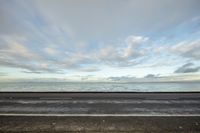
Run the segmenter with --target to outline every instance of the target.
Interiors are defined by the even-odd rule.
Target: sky
[[[193,80],[200,80],[200,0],[109,0],[0,0],[0,81],[9,80],[27,79],[32,80],[46,80],[50,79],[63,80],[79,80],[84,81],[89,80],[102,81],[133,81],[141,79],[141,81],[156,80],[160,81]]]

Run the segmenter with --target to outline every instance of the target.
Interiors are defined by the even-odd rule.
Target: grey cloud
[[[128,32],[134,34],[151,32],[155,30],[166,28],[170,27],[185,20],[188,20],[191,16],[195,16],[194,10],[199,11],[199,0],[181,0],[175,1],[180,4],[174,4],[174,0],[163,0],[162,2],[159,0],[152,0],[148,1],[144,0],[131,0],[123,1],[119,0],[111,1],[104,0],[98,1],[88,0],[84,1],[78,0],[72,1],[74,0],[60,0],[59,2],[51,0],[17,1],[14,0],[9,2],[5,1],[1,1],[0,8],[0,16],[1,20],[0,31],[1,33],[22,35],[31,36],[35,36],[42,37],[42,40],[48,41],[48,39],[52,40],[52,35],[48,35],[56,31],[68,33],[65,37],[74,36],[69,39],[82,40],[87,42],[91,40],[97,40],[100,38],[110,39],[115,38],[119,38],[121,34],[125,34]],[[55,29],[49,31],[44,28],[49,25]],[[36,26],[31,24],[30,21],[34,21]],[[44,34],[50,36],[47,40]],[[44,26],[41,28],[34,28],[38,26]],[[175,12],[176,14],[175,16],[171,15]],[[169,7],[170,10],[167,10],[166,7]],[[160,12],[160,10],[165,10],[164,12]],[[59,24],[59,27],[54,26]],[[38,34],[38,30],[40,31]],[[61,43],[62,41],[58,42]]]
[[[172,52],[184,57],[192,58],[198,60],[200,59],[200,51],[199,53],[200,49],[200,40],[194,40],[196,41],[188,42],[182,42],[171,47],[171,49],[170,49]]]
[[[146,78],[146,76],[142,78],[137,78],[130,76],[113,77],[111,77],[107,78],[108,81],[119,82],[131,82],[140,83],[149,82],[147,83],[154,82],[178,82],[193,81],[198,81],[199,83],[199,78],[194,75],[190,74],[192,75],[187,74],[189,75],[179,75],[163,76],[150,74],[150,76],[147,76]]]
[[[90,67],[86,68],[81,68],[80,71],[87,72],[93,72],[100,71],[100,69],[95,67]]]
[[[40,74],[44,72],[36,71],[21,71],[22,73],[35,74]]]
[[[158,78],[159,76],[160,75],[149,74],[144,77],[145,78]]]
[[[138,64],[139,60],[145,55],[142,54],[143,50],[139,48],[146,40],[146,38],[141,36],[131,36],[131,43],[125,44],[127,43],[122,43],[117,47],[102,47],[100,50],[87,52],[78,51],[72,52],[59,52],[54,49],[49,47],[45,47],[43,53],[40,51],[36,51],[34,52],[33,48],[26,44],[26,39],[15,37],[14,38],[10,37],[1,37],[1,41],[5,41],[1,47],[0,60],[0,65],[5,66],[25,69],[29,71],[23,71],[26,73],[47,73],[45,72],[54,73],[60,73],[64,70],[76,70],[86,72],[91,72],[100,71],[100,68],[94,67],[85,67],[85,65],[96,65],[99,63],[105,64],[110,66],[119,67],[125,67],[132,66]],[[131,46],[134,45],[134,47]]]
[[[0,60],[0,64],[1,66],[5,66],[15,68],[19,68],[24,69],[29,71],[23,71],[21,72],[30,73],[59,73],[62,71],[58,69],[49,68],[45,68],[39,65],[34,65],[26,63],[28,62],[23,63],[19,62],[13,62],[15,61],[11,62],[13,61]]]
[[[174,73],[191,73],[198,72],[200,69],[200,67],[192,67],[195,65],[192,63],[188,63],[186,64],[185,64],[177,69],[177,70],[174,71]]]
[[[100,64],[118,67],[124,67],[136,65],[150,51],[146,51],[142,46],[144,42],[148,41],[148,38],[143,36],[130,36],[124,39],[122,43],[114,45],[107,43],[101,48],[86,48],[88,47],[78,43],[80,41],[90,42],[90,40],[97,40],[101,37],[102,41],[115,39],[124,34],[130,33],[134,34],[143,33],[143,31],[148,32],[147,29],[153,30],[165,27],[169,27],[175,23],[178,23],[191,17],[191,13],[193,9],[200,10],[196,7],[200,1],[177,0],[182,4],[175,5],[173,0],[170,0],[162,2],[159,0],[152,0],[148,2],[143,0],[123,1],[109,1],[105,0],[99,1],[88,0],[84,1],[79,0],[71,1],[60,0],[59,2],[50,0],[34,1],[0,1],[0,18],[1,22],[0,29],[0,65],[3,66],[25,69],[24,73],[60,73],[64,70],[75,70],[89,72],[99,71],[99,68],[86,68],[82,66],[93,64]],[[178,46],[172,50],[184,56],[199,59],[199,42],[194,42],[187,46],[187,45]],[[166,4],[171,8],[164,13],[159,11],[165,9]],[[171,18],[171,14],[175,12],[177,13],[175,18]],[[84,52],[80,51],[79,45],[83,46],[81,48]]]
[[[59,2],[52,0],[37,0],[36,4],[44,15],[51,17],[50,18],[60,25],[64,25],[68,24],[73,30],[77,38],[85,40],[94,40],[102,38],[102,37],[107,39],[114,38],[118,38],[119,35],[127,33],[127,31],[133,34],[142,33],[146,33],[159,30],[171,28],[173,25],[189,19],[191,16],[195,16],[200,10],[198,5],[200,4],[199,0],[177,0],[175,5],[174,0],[148,0],[150,1],[142,0],[127,0],[123,1],[119,0],[103,0],[99,1],[87,0],[83,1],[79,0],[67,0],[69,1],[61,0]],[[195,14],[194,10],[197,12]]]
[[[108,77],[107,80],[110,81],[117,81],[126,82],[130,82],[136,80],[137,78],[130,76],[123,76],[119,77]]]
[[[79,51],[75,50],[77,49],[76,42],[71,42],[69,37],[68,32],[65,27],[60,27],[59,25],[48,22],[47,18],[43,16],[40,12],[35,10],[34,2],[18,2],[12,1],[15,3],[9,2],[3,2],[0,6],[0,10],[3,10],[0,13],[0,18],[7,17],[7,19],[2,19],[6,22],[4,24],[0,31],[0,65],[10,67],[26,69],[26,73],[41,73],[45,72],[54,73],[59,73],[63,70],[74,69],[82,71],[95,71],[94,69],[87,70],[83,68],[82,70],[82,64],[90,64],[94,62],[93,57],[88,57]],[[65,52],[69,49],[73,51],[68,56]],[[16,22],[12,25],[8,22]],[[14,28],[18,26],[19,30]],[[46,66],[42,66],[41,64],[46,64]],[[28,5],[32,5],[30,9]],[[13,8],[7,8],[11,6]]]
[[[0,46],[1,47],[0,60],[0,65],[2,66],[6,66],[11,67],[25,69],[29,71],[23,71],[26,73],[62,73],[62,70],[75,69],[75,70],[86,71],[98,71],[98,69],[96,68],[85,68],[80,65],[87,64],[89,64],[94,62],[92,58],[93,57],[88,57],[88,55],[86,55],[78,53],[69,53],[68,55],[58,52],[59,54],[55,52],[53,56],[53,58],[49,57],[48,53],[42,53],[41,55],[39,51],[35,52],[29,47],[27,47],[27,44],[22,44],[25,42],[19,42],[19,41],[12,38],[7,39],[11,41],[4,41],[3,46]],[[1,40],[5,40],[5,38],[1,38]]]
[[[0,59],[0,65],[3,66],[17,68],[25,69],[35,73],[39,71],[42,72],[46,72],[57,73],[58,70],[57,70],[53,68],[48,67],[47,60],[46,61],[43,57],[36,53],[33,53],[30,48],[27,47],[20,43],[19,43],[11,38],[9,39],[12,41],[6,42],[3,44],[7,46],[6,48],[1,48]]]
[[[149,74],[144,77],[142,78],[137,78],[132,76],[128,76],[114,77],[110,77],[109,76],[108,81],[112,81],[116,82],[120,81],[118,82],[159,82],[163,80],[163,77],[160,77],[158,73],[158,75]]]
[[[36,69],[38,70],[32,70],[28,69],[25,71],[21,71],[22,73],[33,74],[37,74],[50,73],[63,74],[65,74],[61,71],[55,70],[51,69],[53,70],[42,70]]]

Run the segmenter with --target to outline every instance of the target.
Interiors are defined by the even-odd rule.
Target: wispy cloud
[[[98,58],[103,62],[107,64],[112,66],[125,67],[135,65],[137,64],[137,59],[141,58],[146,55],[148,51],[147,51],[141,47],[148,41],[148,39],[147,37],[139,36],[135,36],[131,35],[133,36],[129,36],[123,41],[125,42],[121,42],[121,44],[116,47],[110,46],[102,47],[104,48],[100,49],[99,53],[97,53],[97,58]]]
[[[179,55],[184,57],[191,58],[199,60],[200,58],[200,51],[199,53],[200,49],[200,40],[194,40],[196,41],[186,42],[184,41],[177,44],[171,47],[171,51]]]
[[[183,64],[188,62],[192,62],[199,65],[200,53],[200,42],[199,38],[200,32],[199,6],[200,2],[196,0],[180,0],[175,5],[173,0],[154,0],[150,1],[140,0],[125,1],[117,0],[109,1],[105,0],[99,1],[88,0],[84,1],[78,0],[75,1],[71,0],[66,1],[62,0],[58,2],[53,0],[39,0],[21,1],[13,0],[11,1],[0,1],[0,20],[2,20],[0,26],[0,66],[8,68],[13,68],[20,73],[29,75],[34,74],[42,75],[43,74],[54,74],[79,73],[83,75],[92,73],[98,75],[121,75],[119,77],[111,76],[110,80],[131,80],[135,77],[140,77],[146,75],[146,79],[157,77],[156,73],[168,75],[173,73],[176,68],[175,73],[197,72],[199,68],[190,64],[181,67],[177,70],[177,64]],[[135,71],[130,77],[126,77],[127,69],[131,72]]]
[[[1,65],[6,66],[25,69],[33,73],[38,73],[47,72],[54,73],[59,72],[66,69],[75,69],[79,71],[92,72],[101,70],[97,67],[94,68],[92,65],[98,66],[98,62],[104,65],[107,65],[121,67],[125,67],[133,65],[138,63],[134,60],[140,58],[145,55],[144,49],[140,48],[148,39],[148,38],[140,36],[129,36],[120,44],[116,47],[109,46],[98,49],[94,49],[89,51],[88,53],[80,51],[69,52],[60,46],[59,49],[61,49],[59,52],[56,48],[50,47],[45,46],[42,51],[34,51],[35,48],[30,47],[26,39],[19,40],[20,38],[14,39],[11,37],[2,37],[1,40],[5,42],[1,49],[1,57],[0,59]],[[26,71],[21,71],[24,72]]]

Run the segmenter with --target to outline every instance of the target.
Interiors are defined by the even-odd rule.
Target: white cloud
[[[141,36],[136,36],[130,35],[132,36],[128,36],[125,40],[125,41],[128,45],[128,47],[135,48],[133,47],[137,47],[137,45],[139,45],[144,42],[145,42],[150,38]]]
[[[52,48],[48,47],[47,46],[44,50],[46,53],[52,56],[58,54],[58,51]]]
[[[0,65],[5,66],[23,69],[27,72],[42,73],[42,72],[55,73],[63,71],[71,71],[71,70],[87,72],[93,72],[101,70],[101,66],[114,67],[130,67],[139,64],[139,68],[143,64],[147,66],[151,64],[162,65],[156,62],[166,62],[171,63],[172,58],[164,57],[163,51],[167,51],[171,55],[191,58],[196,60],[200,60],[200,40],[188,42],[183,42],[166,48],[160,44],[155,47],[151,47],[151,40],[147,37],[141,35],[149,35],[159,40],[155,34],[165,32],[172,29],[177,25],[196,16],[200,8],[198,7],[199,1],[193,0],[179,0],[178,5],[172,0],[168,0],[164,1],[156,0],[147,1],[143,0],[121,1],[122,0],[110,1],[105,0],[99,1],[87,0],[83,2],[82,0],[74,1],[70,1],[60,0],[59,2],[52,0],[18,1],[14,1],[8,2],[0,2],[0,18],[2,22],[0,26]],[[197,22],[200,18],[196,18],[192,21]],[[99,43],[106,43],[101,47]],[[168,65],[163,63],[163,67]],[[142,36],[134,36],[138,34]],[[154,53],[158,47],[156,54]],[[8,38],[3,38],[8,35]]]
[[[122,67],[129,66],[136,64],[136,59],[142,58],[145,54],[146,53],[147,55],[147,51],[146,50],[142,48],[142,46],[148,39],[147,37],[139,36],[128,36],[124,41],[124,42],[119,45],[117,45],[117,47],[112,46],[108,46],[101,48],[98,54],[97,52],[97,57],[99,58],[101,62],[104,62],[110,65]]]
[[[144,53],[144,51],[140,49],[138,49],[138,47],[147,41],[148,41],[148,37],[138,36],[129,36],[125,41],[128,46],[124,49],[124,56],[125,58],[129,58],[133,57],[142,56]]]
[[[0,58],[0,65],[3,66],[11,67],[16,68],[24,69],[34,73],[39,72],[50,72],[54,73],[58,71],[60,71],[48,66],[52,65],[50,64],[49,64],[48,60],[45,59],[40,53],[32,51],[32,49],[28,47],[26,43],[24,42],[28,41],[25,39],[21,40],[21,36],[17,37],[9,36],[11,37],[1,37],[1,41],[5,42],[4,43],[1,47]]]

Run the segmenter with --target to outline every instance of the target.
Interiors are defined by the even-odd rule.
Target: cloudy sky
[[[169,80],[173,78],[195,80],[200,78],[200,0],[103,0],[0,0],[0,80],[9,79],[46,79],[50,78],[92,80],[105,78],[109,80],[114,80],[142,78],[144,79],[161,77]]]

